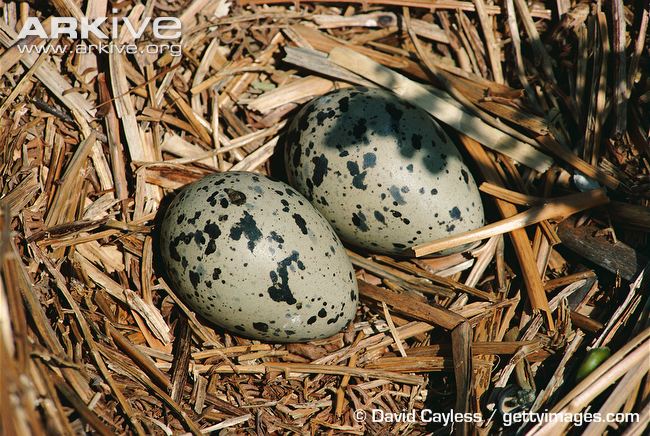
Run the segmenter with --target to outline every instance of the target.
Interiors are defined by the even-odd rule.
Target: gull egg
[[[173,289],[187,305],[206,319],[226,329],[251,338],[276,342],[296,342],[328,337],[342,330],[354,318],[358,299],[358,291],[353,268],[342,244],[330,225],[301,194],[285,184],[254,173],[240,172],[226,172],[210,175],[182,188],[170,204],[163,217],[160,233],[161,257]]]
[[[343,241],[372,252],[399,255],[414,245],[478,228],[484,224],[483,206],[476,183],[453,142],[428,113],[398,98],[393,94],[379,89],[350,88],[335,91],[313,100],[302,108],[291,124],[286,135],[285,160],[289,182],[307,198],[330,222]],[[439,254],[459,251],[462,247]]]

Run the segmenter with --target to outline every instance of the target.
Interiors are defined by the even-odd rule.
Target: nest
[[[650,7],[648,1],[573,2],[405,0],[285,2],[281,0],[120,2],[59,0],[51,2],[3,2],[0,29],[0,143],[0,271],[1,434],[281,434],[341,434],[507,433],[522,429],[538,434],[623,432],[642,434],[649,417],[648,238],[650,231],[650,59],[647,42]],[[442,120],[481,184],[489,225],[473,232],[415,246],[406,260],[348,251],[356,270],[362,300],[354,322],[333,338],[301,344],[260,343],[217,329],[196,316],[169,288],[155,262],[156,213],[169,192],[212,172],[238,170],[269,174],[284,126],[301,104],[334,89],[354,85],[385,87]],[[35,34],[16,40],[27,17],[38,17],[46,31],[53,26],[51,17],[105,17],[144,23],[146,17],[177,16],[183,24],[181,39],[166,40],[163,51],[128,53],[98,49],[108,42],[95,35],[84,41],[63,34],[47,41]],[[510,422],[518,411],[578,414],[590,406],[590,413],[621,413],[624,418],[574,425],[568,420]],[[122,26],[117,43],[161,46],[149,28],[136,38]],[[578,367],[606,346],[612,355],[577,382]],[[429,259],[428,253],[483,240],[470,251]],[[23,47],[48,45],[63,51],[26,51]],[[99,46],[83,53],[84,43]]]

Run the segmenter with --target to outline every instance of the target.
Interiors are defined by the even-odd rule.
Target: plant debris
[[[0,433],[5,434],[288,434],[509,434],[521,429],[533,434],[573,432],[642,434],[650,420],[650,301],[650,84],[649,1],[578,2],[415,0],[346,1],[222,0],[86,1],[60,0],[49,2],[0,2],[0,384]],[[281,152],[284,127],[301,104],[334,89],[357,85],[384,87],[437,117],[455,140],[481,186],[490,224],[471,233],[418,245],[403,259],[349,251],[359,282],[361,305],[348,329],[326,340],[292,344],[259,343],[216,328],[196,316],[170,289],[158,264],[157,214],[175,189],[211,173],[235,169],[279,176],[275,157]],[[63,32],[48,40],[38,33],[17,39],[29,17],[36,17],[45,33],[58,26],[55,17],[110,18],[96,28],[109,34],[110,23],[120,22],[119,32],[105,40],[96,32],[83,41]],[[633,413],[627,421],[573,424],[567,420],[511,423],[517,411],[578,414],[588,409],[593,413]],[[156,39],[149,17],[177,17],[183,26],[179,39]],[[612,353],[575,379],[591,349],[610,349]],[[465,252],[442,257],[425,257],[433,251],[479,241]],[[452,410],[472,419],[442,420]],[[134,52],[111,50],[111,46],[134,46]]]

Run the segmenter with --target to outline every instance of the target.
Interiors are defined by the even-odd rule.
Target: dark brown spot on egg
[[[375,219],[384,225],[386,225],[386,223],[384,215],[379,211],[374,211],[373,216],[374,214]]]
[[[312,181],[313,185],[319,187],[322,183],[325,176],[326,178],[328,171],[328,161],[325,155],[321,153],[321,155],[312,159],[314,166],[314,170],[312,176]]]
[[[300,270],[304,270],[305,268],[304,264],[299,259],[299,253],[294,250],[288,257],[278,262],[276,270],[270,272],[269,274],[273,284],[268,289],[269,296],[276,302],[285,302],[290,305],[296,304],[296,300],[293,295],[289,286],[288,268],[294,262]]]
[[[194,225],[195,225],[197,220],[199,219],[201,215],[201,211],[196,211],[193,217],[187,220],[189,224]]]
[[[464,181],[466,184],[469,184],[469,176],[466,170],[465,169],[461,169],[461,173]]]
[[[203,230],[206,232],[211,239],[217,239],[221,234],[221,233],[220,229],[216,223],[212,223],[211,220],[207,220]]]
[[[228,197],[228,198],[233,205],[239,206],[243,205],[246,201],[246,195],[242,192],[234,189],[226,188],[224,189]]]
[[[361,232],[365,232],[369,231],[369,228],[367,224],[366,217],[363,213],[363,212],[360,211],[356,213],[353,213],[352,218],[352,222]]]
[[[195,288],[197,287],[200,281],[200,274],[199,274],[194,271],[190,270],[189,273],[189,277],[190,281]]]
[[[253,325],[254,328],[259,331],[263,332],[267,332],[269,328],[268,324],[267,324],[263,322],[254,322]]]
[[[348,161],[346,165],[348,170],[350,174],[353,178],[352,185],[356,188],[362,190],[366,190],[367,186],[364,181],[366,175],[366,171],[360,172],[359,167],[357,163],[352,161]]]
[[[328,324],[333,324],[337,322],[339,318],[340,315],[338,315],[335,317],[327,320],[327,324],[330,325]]]
[[[344,97],[339,100],[339,108],[340,112],[344,113],[348,111],[349,109],[349,101],[350,101],[349,97]]]
[[[247,247],[252,253],[257,243],[262,238],[262,234],[254,218],[246,211],[244,211],[244,217],[240,219],[238,223],[231,228],[230,233],[230,237],[234,240],[240,240],[242,233],[248,241]]]
[[[284,243],[284,239],[278,233],[272,230],[267,238],[267,240],[276,242],[276,243],[280,244]]]
[[[306,222],[303,217],[299,214],[295,212],[292,216],[296,224],[302,233],[303,234],[307,235],[308,234],[308,230],[306,226]]]
[[[334,118],[336,114],[336,110],[330,109],[329,110],[318,112],[316,115],[317,124],[320,126],[324,125],[325,120],[332,118]]]

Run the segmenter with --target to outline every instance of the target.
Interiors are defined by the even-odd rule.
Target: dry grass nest
[[[642,434],[650,416],[648,272],[650,221],[650,63],[648,35],[650,4],[647,0],[602,2],[498,0],[269,1],[263,0],[3,1],[0,28],[0,434],[448,434],[507,434],[519,429],[535,434],[588,433]],[[156,212],[175,189],[216,171],[243,170],[269,174],[286,123],[302,104],[333,89],[360,84],[387,88],[443,121],[481,185],[489,226],[456,238],[424,243],[402,259],[350,251],[362,298],[354,323],[332,338],[301,344],[259,343],[213,327],[190,311],[168,286],[156,265]],[[79,46],[104,40],[16,38],[28,17],[38,17],[46,29],[59,17],[119,17],[143,24],[145,17],[177,16],[184,26],[175,57],[172,45],[157,53],[81,52]],[[516,411],[576,413],[589,411],[632,413],[628,422],[593,422],[577,427],[566,421],[506,424]],[[478,414],[476,422],[424,422],[419,413],[424,410]],[[584,358],[593,358],[607,346],[612,354],[579,382],[575,377]],[[430,251],[464,244],[469,239],[483,243],[467,252],[429,259]],[[117,44],[161,44],[147,27],[142,37],[133,39],[123,25]],[[385,414],[416,411],[418,419],[372,421],[373,409]],[[63,51],[25,51],[21,47],[49,44]]]

